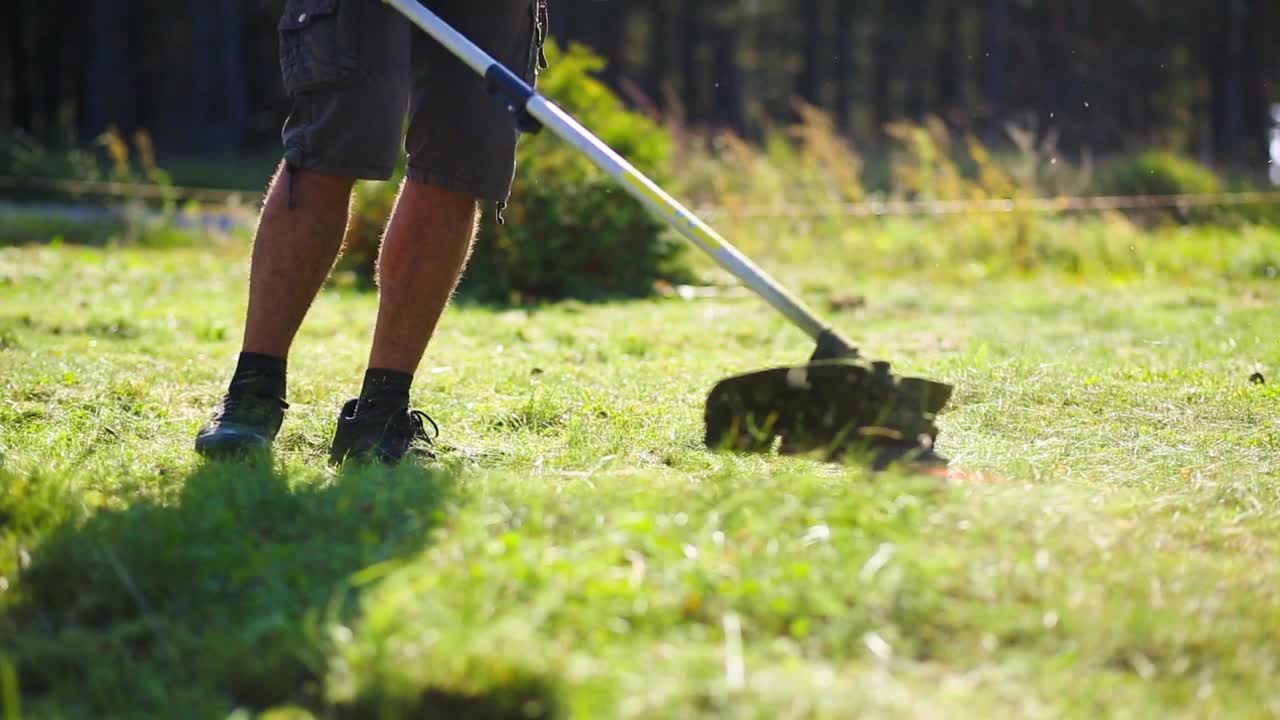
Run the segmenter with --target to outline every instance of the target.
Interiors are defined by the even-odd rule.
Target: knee
[[[330,198],[336,196],[349,195],[354,187],[356,179],[352,177],[328,174],[313,169],[285,166],[281,172],[281,182],[292,183],[295,191],[303,190],[313,192],[317,197]]]
[[[436,210],[445,212],[452,216],[469,217],[478,212],[480,199],[473,194],[454,191],[438,186],[406,178],[403,194],[411,198],[415,204]]]
[[[264,209],[264,216],[271,217],[278,215],[292,217],[294,210],[313,211],[322,211],[334,208],[346,209],[355,183],[355,178],[332,175],[309,169],[282,164],[272,184],[269,201]]]

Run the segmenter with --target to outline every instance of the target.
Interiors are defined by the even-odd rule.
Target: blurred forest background
[[[1264,176],[1274,109],[1280,99],[1280,2],[1270,0],[551,0],[552,33],[561,43],[584,42],[610,61],[603,78],[633,107],[685,127],[729,129],[750,140],[763,140],[773,128],[795,121],[798,98],[830,112],[838,128],[864,153],[873,154],[890,142],[884,128],[891,122],[936,116],[956,131],[970,132],[992,145],[1008,143],[1010,123],[1039,136],[1053,134],[1068,160],[1157,146],[1180,152],[1219,168]],[[163,153],[186,155],[270,151],[288,104],[280,87],[275,26],[284,0],[70,0],[8,0],[0,12],[0,131],[20,129],[44,142],[92,138],[109,126],[149,129]]]

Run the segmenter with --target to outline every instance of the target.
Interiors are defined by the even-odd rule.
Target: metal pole
[[[588,156],[595,165],[619,182],[626,191],[709,255],[815,340],[832,334],[830,327],[817,317],[815,313],[693,213],[560,108],[522,83],[518,89],[522,98],[510,98],[514,102],[523,101],[523,110],[547,129]],[[489,78],[499,64],[481,49],[415,0],[383,0],[398,10],[482,77]],[[510,81],[509,71],[504,79]]]

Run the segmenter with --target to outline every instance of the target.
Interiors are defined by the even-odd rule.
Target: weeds
[[[66,145],[47,147],[16,131],[0,142],[0,171],[6,170],[17,177],[16,197],[29,198],[31,191],[21,182],[71,181],[64,192],[78,203],[75,207],[0,204],[0,244],[66,243],[80,245],[122,244],[149,247],[177,247],[220,240],[229,235],[243,234],[244,209],[230,206],[219,209],[223,221],[206,221],[209,209],[192,202],[180,203],[169,173],[158,165],[154,143],[148,131],[138,130],[128,139],[114,126],[95,139],[94,150],[84,149],[65,139]],[[99,205],[90,202],[93,190],[86,190],[74,181],[111,182],[116,202]]]

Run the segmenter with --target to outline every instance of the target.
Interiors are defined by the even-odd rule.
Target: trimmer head
[[[898,461],[934,465],[947,462],[932,452],[938,431],[933,419],[951,397],[952,386],[928,380],[893,376],[889,364],[854,358],[813,361],[807,365],[775,368],[730,378],[720,382],[711,392],[706,405],[706,445],[711,448],[768,453],[779,440],[782,454],[812,454],[834,462],[855,458],[869,461],[878,470]]]

